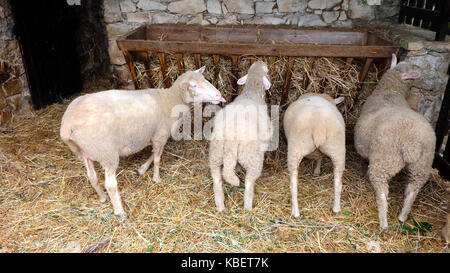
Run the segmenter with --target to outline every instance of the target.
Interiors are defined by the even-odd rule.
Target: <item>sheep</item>
[[[342,102],[345,98],[341,97],[334,99],[325,94],[306,93],[300,97],[287,108],[283,120],[283,124],[288,144],[288,150],[287,161],[290,178],[291,199],[292,207],[292,216],[296,218],[300,216],[298,205],[297,195],[298,171],[298,167],[303,157],[317,160],[314,175],[319,175],[322,158],[326,155],[330,157],[334,166],[334,203],[332,211],[336,213],[340,212],[340,198],[342,186],[342,177],[345,166],[345,125],[344,120],[336,105]]]
[[[420,78],[421,74],[420,68],[405,62],[397,63],[397,57],[393,54],[390,70],[386,71],[373,92],[367,99],[362,108],[361,112],[354,129],[354,136],[355,148],[361,156],[369,161],[367,175],[375,191],[378,210],[379,227],[382,232],[388,228],[387,216],[388,202],[388,180],[406,167],[409,172],[409,182],[406,188],[403,207],[398,217],[399,222],[405,222],[418,192],[427,181],[431,172],[436,139],[434,131],[428,121],[421,115],[411,109],[405,98],[415,79]]]
[[[137,170],[140,175],[144,174],[153,161],[154,169],[153,179],[155,183],[160,182],[159,165],[164,146],[169,137],[172,127],[179,123],[178,118],[171,115],[172,109],[176,106],[189,104],[193,102],[209,102],[216,104],[225,101],[218,90],[202,76],[205,66],[195,71],[188,71],[180,76],[169,89],[151,89],[131,91],[119,90],[109,90],[81,96],[70,103],[63,116],[60,131],[61,138],[78,157],[83,160],[89,181],[99,196],[101,202],[105,202],[107,197],[99,184],[93,162],[98,161],[105,170],[105,187],[110,198],[115,214],[124,220],[126,214],[123,208],[115,177],[119,162],[119,158],[139,152],[151,143],[153,147],[153,152],[149,159]]]
[[[262,171],[264,158],[264,152],[268,150],[271,135],[271,127],[265,101],[265,91],[270,89],[271,84],[268,78],[268,69],[266,63],[257,61],[250,66],[248,73],[237,81],[239,85],[245,85],[241,94],[231,103],[217,113],[214,119],[214,126],[209,149],[209,162],[211,174],[213,181],[213,187],[216,207],[218,212],[224,212],[225,208],[224,203],[224,195],[222,185],[222,175],[226,182],[234,186],[239,186],[240,182],[234,171],[238,162],[246,171],[245,179],[244,208],[249,211],[252,210],[254,190],[254,184],[256,180],[260,175]]]

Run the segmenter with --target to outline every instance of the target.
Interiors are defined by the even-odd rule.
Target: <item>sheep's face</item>
[[[194,102],[210,102],[214,104],[218,104],[221,102],[226,102],[219,91],[208,81],[204,78],[202,74],[205,70],[205,66],[199,69],[200,70],[186,72],[185,78],[181,84],[181,88],[185,91],[183,95],[185,102],[189,103]]]
[[[421,68],[416,65],[411,64],[406,62],[401,62],[397,64],[397,59],[394,53],[392,56],[391,67],[391,69],[398,73],[399,73],[400,79],[405,82],[411,82],[411,80],[415,80],[421,77]]]

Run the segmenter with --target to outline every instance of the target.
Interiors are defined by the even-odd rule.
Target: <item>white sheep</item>
[[[288,154],[287,158],[290,177],[290,181],[292,212],[292,217],[298,217],[299,213],[297,195],[298,171],[298,167],[302,159],[305,157],[317,160],[316,167],[314,171],[314,175],[319,175],[321,162],[324,154],[330,157],[334,166],[334,199],[333,212],[337,214],[340,210],[340,198],[342,186],[342,177],[345,166],[345,121],[335,105],[343,101],[342,97],[334,99],[325,94],[308,93],[301,96],[289,106],[285,113],[283,121],[284,129],[288,144]]]
[[[354,133],[355,148],[360,155],[369,160],[368,177],[375,190],[378,209],[379,224],[380,230],[386,230],[388,226],[387,218],[388,202],[388,180],[406,167],[409,172],[409,182],[406,188],[404,204],[398,219],[402,222],[406,220],[418,192],[427,181],[432,168],[436,138],[433,128],[423,116],[412,110],[405,99],[412,84],[411,80],[418,79],[421,75],[420,68],[402,61],[397,65],[396,55],[392,55],[391,69],[386,71],[373,92],[367,99],[363,106],[360,116],[355,126]]]
[[[239,186],[239,179],[235,173],[235,167],[238,162],[246,171],[245,181],[244,208],[248,210],[252,210],[253,197],[254,193],[254,183],[261,173],[264,159],[264,152],[268,149],[271,133],[269,117],[267,113],[267,106],[265,102],[265,90],[269,89],[271,84],[268,79],[268,69],[266,64],[260,61],[256,61],[248,70],[248,74],[238,80],[239,85],[245,85],[241,94],[231,103],[217,113],[214,119],[214,129],[210,144],[209,155],[209,161],[213,184],[216,208],[220,212],[225,211],[224,202],[224,195],[222,185],[222,175],[226,182],[234,186]],[[223,172],[221,169],[223,164]]]
[[[105,186],[114,208],[114,214],[125,218],[125,214],[117,186],[116,175],[120,157],[131,155],[140,151],[150,144],[153,146],[153,152],[149,159],[138,170],[139,174],[143,174],[154,161],[154,170],[153,181],[160,182],[159,163],[164,146],[170,135],[172,127],[176,125],[179,121],[178,117],[171,117],[171,111],[175,106],[188,104],[197,101],[211,102],[215,104],[225,101],[218,90],[203,77],[204,67],[196,71],[188,71],[180,76],[169,89],[150,89],[134,91],[116,90],[111,90],[80,96],[70,103],[62,119],[60,134],[63,141],[69,146],[72,151],[82,159],[86,167],[89,181],[100,197],[100,202],[105,202],[107,198],[103,190],[99,185],[93,162],[98,161],[105,170]]]

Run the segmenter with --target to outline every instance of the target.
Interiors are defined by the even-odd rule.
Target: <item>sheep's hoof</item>
[[[124,212],[120,213],[116,213],[118,214],[115,213],[115,214],[116,217],[119,222],[122,222],[126,220],[127,218],[127,214]]]
[[[161,182],[161,178],[157,177],[153,177],[154,184],[155,183],[160,183]]]
[[[225,208],[220,208],[222,209],[217,209],[217,212],[221,215],[225,215],[226,213]]]
[[[299,218],[300,214],[298,212],[296,213],[291,213],[291,216],[294,218]]]
[[[105,196],[101,197],[99,197],[99,201],[102,203],[105,203],[107,201],[107,197]]]
[[[341,209],[339,208],[333,208],[332,211],[335,215],[336,214],[340,213]]]
[[[320,170],[314,170],[313,175],[317,177],[318,176],[320,176]]]
[[[144,170],[141,168],[137,170],[136,171],[137,175],[141,176],[145,174],[146,170]]]
[[[386,223],[386,225],[380,224],[379,228],[380,230],[380,232],[384,232],[387,231],[388,227]]]
[[[403,217],[401,214],[398,218],[398,219],[400,223],[404,223],[407,219],[407,217]]]

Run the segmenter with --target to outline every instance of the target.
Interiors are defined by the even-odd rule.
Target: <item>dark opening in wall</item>
[[[60,0],[32,1],[26,0],[14,0],[10,2],[14,20],[14,32],[21,46],[26,68],[33,107],[38,109],[58,101],[82,90],[83,85],[87,85],[91,81],[95,80],[95,76],[106,71],[109,64],[107,49],[107,39],[106,30],[103,23],[103,1],[93,0],[74,1]]]

